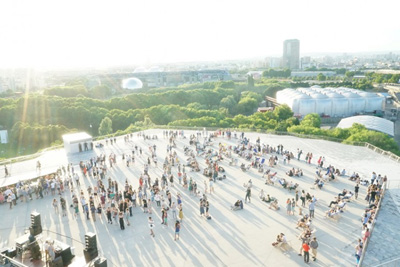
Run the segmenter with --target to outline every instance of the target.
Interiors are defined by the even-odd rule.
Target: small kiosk
[[[67,154],[70,154],[93,150],[93,145],[92,136],[84,132],[80,132],[80,133],[67,134],[62,136],[64,144],[64,148]]]

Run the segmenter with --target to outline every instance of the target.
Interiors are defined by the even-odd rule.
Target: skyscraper
[[[299,69],[300,65],[299,63],[300,53],[300,44],[299,40],[295,39],[284,40],[283,53],[283,66],[284,68],[295,69]]]

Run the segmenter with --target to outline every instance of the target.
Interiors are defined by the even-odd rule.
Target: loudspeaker
[[[91,261],[97,257],[98,255],[98,251],[97,249],[93,249],[87,250],[89,249],[84,249],[84,255],[86,263],[90,262]]]
[[[40,234],[41,232],[42,234],[42,228],[39,224],[39,226],[32,226],[29,228],[30,232],[31,235],[35,236]]]
[[[94,266],[97,267],[107,267],[107,259],[105,258],[98,258],[98,259],[94,261]]]
[[[41,219],[40,214],[41,213],[36,212],[32,212],[31,215],[31,224],[30,231],[31,235],[35,236],[41,233],[42,233]]]
[[[98,250],[97,249],[97,247],[96,234],[89,232],[85,234],[85,248],[89,250],[94,249]]]

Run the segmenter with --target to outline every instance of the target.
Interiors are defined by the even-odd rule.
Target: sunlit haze
[[[209,0],[197,1],[177,0],[163,1],[47,1],[1,1],[0,6],[0,67],[18,67],[22,66],[43,67],[103,66],[123,64],[135,65],[187,61],[224,60],[272,56],[281,56],[283,40],[294,38],[299,39],[301,55],[309,53],[330,53],[384,51],[400,51],[400,25],[398,18],[400,3],[396,1],[371,1],[359,0],[323,1],[319,0],[301,1],[297,0],[291,1],[213,1]]]

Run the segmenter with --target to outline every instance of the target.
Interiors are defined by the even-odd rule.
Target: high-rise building
[[[283,59],[282,57],[283,62],[283,66],[284,68],[295,69],[299,69],[300,67],[300,44],[299,40],[295,39],[289,39],[291,40],[286,40],[284,41],[283,52]]]

